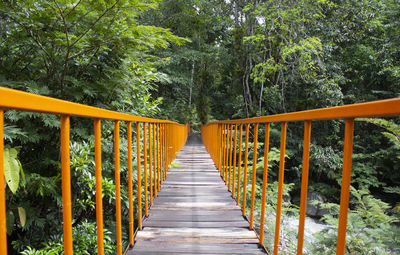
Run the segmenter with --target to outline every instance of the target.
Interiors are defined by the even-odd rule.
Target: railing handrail
[[[165,123],[183,125],[173,121],[151,118],[132,115],[86,105],[53,98],[3,87],[0,87],[0,108],[12,110],[20,110],[44,113],[92,118],[127,121],[138,122],[161,123]]]
[[[3,161],[4,141],[4,112],[8,110],[17,110],[60,115],[60,145],[62,198],[64,251],[66,255],[73,255],[72,226],[71,190],[70,159],[70,117],[73,116],[93,119],[95,147],[96,211],[98,255],[104,254],[102,192],[101,143],[101,120],[114,120],[114,148],[116,211],[116,238],[117,254],[122,255],[122,244],[120,172],[120,121],[127,122],[126,132],[128,149],[128,181],[129,205],[129,247],[134,244],[134,224],[132,196],[133,192],[132,159],[132,122],[136,123],[136,144],[138,212],[138,229],[142,229],[142,208],[141,193],[142,187],[141,170],[141,160],[143,159],[144,171],[145,216],[148,216],[148,183],[151,190],[150,195],[156,197],[162,183],[165,179],[169,164],[176,158],[176,152],[183,148],[190,126],[171,121],[137,116],[66,101],[7,88],[0,87],[0,183],[4,178],[4,165]],[[6,212],[5,195],[5,186],[0,184],[0,254],[7,254]],[[147,143],[149,147],[149,159],[147,159]],[[139,133],[143,127],[143,136]],[[141,147],[143,141],[143,148],[143,158]],[[151,197],[150,202],[150,207],[153,201]],[[146,178],[148,173],[150,178]]]
[[[222,120],[209,123],[206,125],[215,124],[236,124],[278,122],[292,122],[310,120],[347,119],[345,118],[368,117],[386,117],[396,115],[400,115],[400,98],[395,98],[389,99],[347,105],[323,108],[279,114],[264,116],[230,120]]]
[[[257,148],[257,138],[259,124],[265,124],[264,163],[262,190],[262,200],[259,239],[260,244],[263,245],[265,209],[268,169],[268,157],[270,138],[270,124],[276,122],[281,124],[280,158],[279,163],[278,193],[274,245],[274,255],[278,254],[280,235],[280,226],[285,163],[285,155],[287,128],[288,122],[304,121],[303,161],[302,166],[300,211],[299,220],[297,255],[303,255],[303,247],[305,218],[307,203],[307,193],[309,169],[311,127],[312,121],[321,120],[345,119],[343,159],[338,235],[336,246],[336,255],[343,255],[345,251],[345,244],[347,225],[347,215],[349,206],[354,130],[354,119],[358,117],[387,117],[400,115],[400,98],[393,98],[384,100],[318,109],[242,119],[216,121],[201,126],[203,141],[206,147],[226,184],[234,197],[235,193],[235,184],[236,166],[238,170],[237,189],[236,199],[239,206],[240,172],[242,162],[240,158],[237,166],[235,159],[232,165],[232,154],[238,153],[241,158],[241,146],[238,146],[240,152],[236,152],[237,132],[238,128],[240,133],[239,141],[241,142],[243,125],[245,130],[244,173],[243,177],[242,212],[245,217],[246,200],[248,148],[249,125],[254,124],[254,148]],[[253,171],[249,228],[253,230],[256,168],[257,155],[257,149],[253,152]],[[231,142],[234,136],[234,147]],[[231,186],[231,178],[233,181]]]

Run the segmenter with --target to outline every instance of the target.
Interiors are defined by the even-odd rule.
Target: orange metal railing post
[[[157,198],[157,189],[158,185],[157,170],[157,162],[156,145],[156,135],[155,131],[156,127],[156,124],[153,123],[152,126],[153,126],[152,133],[153,151],[153,155],[154,155],[153,159],[154,163],[153,165],[154,181],[154,197]]]
[[[132,122],[127,122],[127,128],[128,148],[128,193],[129,205],[129,242],[130,246],[134,246],[134,223],[133,202],[133,185],[132,154]]]
[[[162,132],[163,126],[164,125],[160,124],[159,131],[159,141],[160,159],[160,181],[161,181],[160,185],[162,185],[164,180],[164,169],[163,152],[163,137]]]
[[[260,226],[259,243],[263,246],[264,232],[265,217],[266,199],[267,184],[268,170],[268,163],[269,143],[270,123],[266,123],[265,130],[264,154],[264,163],[263,174],[262,195],[262,202],[261,209]]]
[[[229,170],[227,183],[229,192],[231,189],[231,176],[232,164],[232,160],[233,140],[232,142],[233,136],[233,125],[230,125],[230,129],[229,144],[229,166],[228,170]]]
[[[304,132],[303,155],[303,161],[302,180],[301,191],[300,208],[299,221],[298,236],[297,255],[303,255],[303,249],[304,231],[305,221],[307,202],[307,190],[308,186],[309,166],[310,141],[311,135],[311,121],[307,120],[304,124]]]
[[[163,177],[162,175],[162,180],[164,183],[166,171],[165,160],[165,150],[166,152],[165,143],[165,133],[164,135],[165,127],[163,123],[161,126],[161,141],[162,155],[161,153],[162,159],[162,167],[163,173],[162,171]]]
[[[95,119],[94,122],[95,149],[95,175],[96,183],[95,181],[96,199],[96,211],[97,233],[97,238],[98,254],[100,255],[104,254],[103,226],[102,190],[101,155],[101,119]]]
[[[247,179],[248,160],[248,149],[249,131],[249,124],[246,124],[245,129],[245,153],[244,158],[245,156],[244,163],[244,170],[243,189],[243,194],[242,211],[242,215],[245,216],[246,212],[246,205]]]
[[[162,181],[161,178],[161,158],[160,154],[161,150],[160,145],[160,125],[162,124],[157,124],[157,156],[158,176],[158,191],[160,191]]]
[[[236,156],[237,150],[237,132],[238,126],[236,123],[235,127],[234,136],[234,145],[233,166],[232,187],[232,196],[234,199],[235,191],[235,180],[236,168],[236,164],[237,154]]]
[[[224,124],[222,124],[222,146],[221,144],[222,150],[222,157],[221,168],[220,170],[222,178],[225,180],[224,170],[226,165],[225,163],[226,155],[226,125]]]
[[[147,123],[144,122],[143,125],[143,141],[144,159],[144,175],[145,201],[145,216],[148,217],[148,189],[147,166],[147,138]]]
[[[228,148],[229,140],[229,125],[225,125],[225,145],[224,143],[225,149],[224,167],[223,170],[223,178],[225,182],[226,184],[227,182],[227,174],[226,176],[228,165],[228,156],[229,146]]]
[[[239,152],[238,165],[238,169],[237,186],[237,191],[236,202],[238,206],[239,204],[240,194],[240,190],[241,172],[241,166],[242,142],[242,138],[243,132],[242,134],[243,128],[242,130],[243,125],[241,123],[239,133]]]
[[[72,225],[72,219],[71,196],[71,187],[70,164],[70,149],[69,145],[70,141],[70,117],[62,114],[61,119],[61,161],[62,183],[63,219],[64,248],[64,253],[67,255],[72,255],[73,253]]]
[[[224,161],[223,174],[223,178],[226,184],[226,170],[228,166],[227,161],[228,163],[228,146],[229,130],[228,125],[225,125],[225,129],[224,130],[225,134],[224,145]]]
[[[350,188],[351,175],[352,163],[353,141],[354,131],[354,119],[345,119],[345,132],[344,145],[343,166],[342,179],[341,192],[340,207],[339,220],[338,233],[336,253],[338,255],[344,255],[345,251],[345,243],[347,224],[347,219],[349,202]]]
[[[0,188],[0,254],[7,254],[7,235],[6,218],[6,214],[5,191],[5,185],[1,183]],[[0,180],[4,180],[4,159],[3,155],[4,151],[4,110],[0,108]]]
[[[167,168],[167,154],[168,148],[166,142],[166,126],[164,123],[163,127],[162,132],[163,130],[163,145],[164,151],[163,155],[164,169],[164,179],[163,177],[164,181],[166,177],[166,173],[168,169]]]
[[[122,255],[122,243],[121,222],[121,201],[120,180],[120,151],[119,146],[120,140],[119,135],[119,121],[115,121],[114,124],[114,140],[115,172],[115,183],[116,205],[116,233],[117,253],[118,255]]]
[[[222,153],[223,137],[223,131],[222,126],[221,124],[217,124],[218,126],[218,143],[219,141],[218,148],[218,169],[221,174],[222,164]]]
[[[163,155],[164,169],[164,174],[163,178],[165,181],[167,170],[168,170],[167,157],[167,152],[168,150],[166,138],[166,124],[163,124],[163,149],[164,147],[163,153],[164,151]]]
[[[160,149],[160,182],[161,180],[160,187],[163,183],[164,181],[164,168],[163,155],[164,151],[163,150],[163,144],[162,127],[164,125],[160,124],[160,128],[158,130],[159,134],[158,132],[159,138],[158,136],[159,142],[159,147],[160,145],[159,151]]]
[[[287,122],[282,122],[281,127],[281,135],[280,156],[279,170],[278,185],[278,195],[277,202],[276,223],[275,231],[274,250],[274,255],[278,255],[280,230],[281,216],[282,200],[283,192],[284,172],[285,158],[286,138]]]
[[[252,175],[252,182],[251,201],[250,220],[249,229],[253,229],[254,214],[255,196],[256,175],[257,155],[258,129],[258,125],[257,122],[254,126],[254,137],[253,146],[254,144],[253,151],[253,156]]]
[[[149,147],[149,174],[150,192],[150,207],[153,203],[153,182],[152,177],[153,179],[152,173],[153,169],[152,167],[153,163],[152,161],[153,157],[152,146],[152,125],[153,124],[149,123],[149,128],[148,132],[149,138],[148,137]]]
[[[170,161],[169,162],[170,156],[170,145],[169,140],[168,138],[170,137],[169,130],[169,125],[167,124],[165,124],[165,138],[166,154],[166,174],[167,174],[169,169],[169,165]],[[165,177],[166,179],[166,176]]]
[[[137,152],[137,183],[138,207],[138,227],[141,231],[142,229],[142,200],[141,173],[141,154],[140,135],[140,122],[137,122],[136,125],[136,132]]]

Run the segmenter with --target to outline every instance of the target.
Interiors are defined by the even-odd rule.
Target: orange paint
[[[349,203],[351,174],[352,166],[353,137],[354,135],[354,119],[345,119],[345,127],[344,150],[343,161],[342,182],[341,191],[340,208],[339,219],[338,234],[336,254],[339,255],[345,255],[345,243],[347,223],[347,219]]]
[[[276,219],[275,230],[274,251],[274,255],[278,254],[279,247],[280,227],[281,219],[282,199],[283,193],[284,171],[285,157],[286,139],[287,123],[282,121],[281,126],[281,135],[280,156],[279,168],[278,185],[278,193],[277,204]]]
[[[144,159],[144,175],[145,201],[145,216],[148,217],[148,187],[147,168],[147,123],[143,123],[143,141]]]
[[[152,167],[153,163],[152,161],[153,159],[152,142],[152,130],[153,124],[149,123],[149,140],[148,138],[149,146],[149,175],[150,193],[150,207],[153,203],[153,177],[152,173],[153,169]]]
[[[232,196],[234,199],[235,191],[235,179],[236,169],[237,147],[237,131],[238,125],[235,125],[234,138],[234,143],[233,158],[234,156],[233,163],[233,167],[232,171],[233,175],[232,178]]]
[[[231,190],[231,179],[232,161],[232,154],[233,146],[232,142],[233,134],[233,125],[230,125],[229,140],[229,166],[228,171],[229,169],[228,178],[228,183],[227,181],[228,186],[228,190],[232,191]]]
[[[136,132],[137,152],[137,183],[138,207],[138,227],[141,231],[142,229],[142,200],[141,173],[141,154],[140,135],[140,124],[138,121],[136,124]]]
[[[253,156],[252,175],[252,182],[251,201],[250,220],[249,229],[253,229],[254,213],[255,199],[255,195],[256,175],[257,156],[258,130],[258,124],[255,124],[254,127],[254,138],[253,145],[254,143],[253,152]]]
[[[303,253],[304,230],[306,213],[307,199],[308,180],[309,172],[309,155],[310,149],[311,127],[311,121],[305,121],[304,126],[304,132],[303,161],[302,180],[301,193],[300,210],[299,221],[298,236],[297,255],[302,255]]]
[[[115,166],[115,185],[116,207],[116,233],[117,253],[118,255],[122,255],[122,239],[121,218],[121,202],[120,179],[120,151],[119,147],[120,139],[119,134],[120,136],[119,127],[119,121],[114,121],[114,152],[115,160],[114,158]]]
[[[7,254],[7,236],[6,217],[6,213],[5,192],[5,185],[1,184],[3,185],[0,185],[0,254]],[[4,180],[4,159],[3,155],[4,151],[4,113],[3,109],[0,109],[0,180]]]
[[[133,202],[133,182],[132,155],[132,123],[128,121],[127,126],[128,150],[128,184],[129,212],[129,242],[132,247],[134,244],[134,223]]]
[[[246,212],[246,204],[247,198],[246,200],[247,184],[247,178],[248,160],[248,149],[249,131],[249,124],[246,124],[245,129],[245,153],[244,158],[245,156],[244,163],[244,173],[243,188],[243,192],[242,211],[242,215],[245,216]]]
[[[264,152],[264,163],[263,174],[262,195],[262,199],[260,223],[259,243],[263,246],[264,234],[265,215],[266,203],[267,181],[268,173],[268,163],[269,143],[270,127],[270,123],[266,123],[265,130]]]
[[[237,187],[237,191],[236,202],[238,206],[239,204],[240,194],[240,190],[241,172],[241,162],[242,156],[241,158],[242,150],[242,138],[243,132],[242,134],[243,128],[242,130],[243,125],[241,123],[240,127],[239,136],[239,151],[238,166],[238,170]]]
[[[97,238],[98,254],[103,255],[104,253],[103,227],[103,223],[102,192],[102,175],[101,170],[102,172],[101,165],[101,122],[99,119],[95,119],[94,122],[95,147],[95,177],[96,181],[95,185],[96,193],[96,211],[97,233]]]
[[[63,223],[64,245],[64,251],[65,255],[72,255],[73,253],[72,225],[72,219],[71,196],[71,187],[70,164],[70,117],[62,114],[61,119],[61,158],[62,192],[63,214]]]

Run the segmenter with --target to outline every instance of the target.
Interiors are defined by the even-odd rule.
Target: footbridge
[[[276,115],[234,120],[218,121],[202,126],[201,135],[191,134],[189,125],[166,120],[135,116],[0,87],[0,155],[4,154],[4,113],[9,110],[29,111],[55,115],[60,117],[60,152],[62,196],[62,211],[64,254],[73,254],[73,215],[71,205],[70,118],[88,118],[93,120],[96,192],[97,253],[104,254],[104,233],[103,229],[101,128],[104,121],[112,121],[114,126],[115,240],[117,254],[243,254],[280,253],[283,191],[287,126],[294,122],[303,123],[304,141],[299,146],[303,151],[300,210],[297,240],[297,254],[303,254],[304,232],[309,168],[311,129],[313,122],[325,120],[343,120],[345,124],[339,221],[336,254],[345,254],[347,221],[349,203],[355,117],[399,116],[400,112],[400,98]],[[279,163],[277,205],[273,212],[266,205],[268,173],[268,158],[271,124],[280,125],[280,158]],[[6,185],[0,185],[0,254],[7,254],[6,197]],[[121,156],[120,137],[127,139],[127,180],[128,202],[121,201]],[[261,198],[256,198],[257,158],[263,158]],[[275,229],[265,229],[266,209],[275,216]],[[0,181],[5,179],[5,163],[2,155],[0,161]],[[263,146],[258,150],[258,134],[261,129],[264,137]],[[264,247],[266,237],[274,244],[270,247]],[[255,203],[262,204],[257,212]],[[263,155],[257,156],[259,150]],[[122,226],[123,222],[129,226]]]

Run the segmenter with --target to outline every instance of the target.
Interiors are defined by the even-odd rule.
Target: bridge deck
[[[181,167],[171,168],[154,203],[149,212],[149,216],[143,223],[143,230],[138,232],[135,238],[136,242],[133,248],[128,251],[127,255],[138,254],[230,254],[265,254],[264,250],[258,245],[258,240],[254,231],[248,229],[249,223],[242,215],[240,209],[232,198],[211,159],[201,142],[200,137],[191,135],[187,143],[178,155],[176,161]]]

